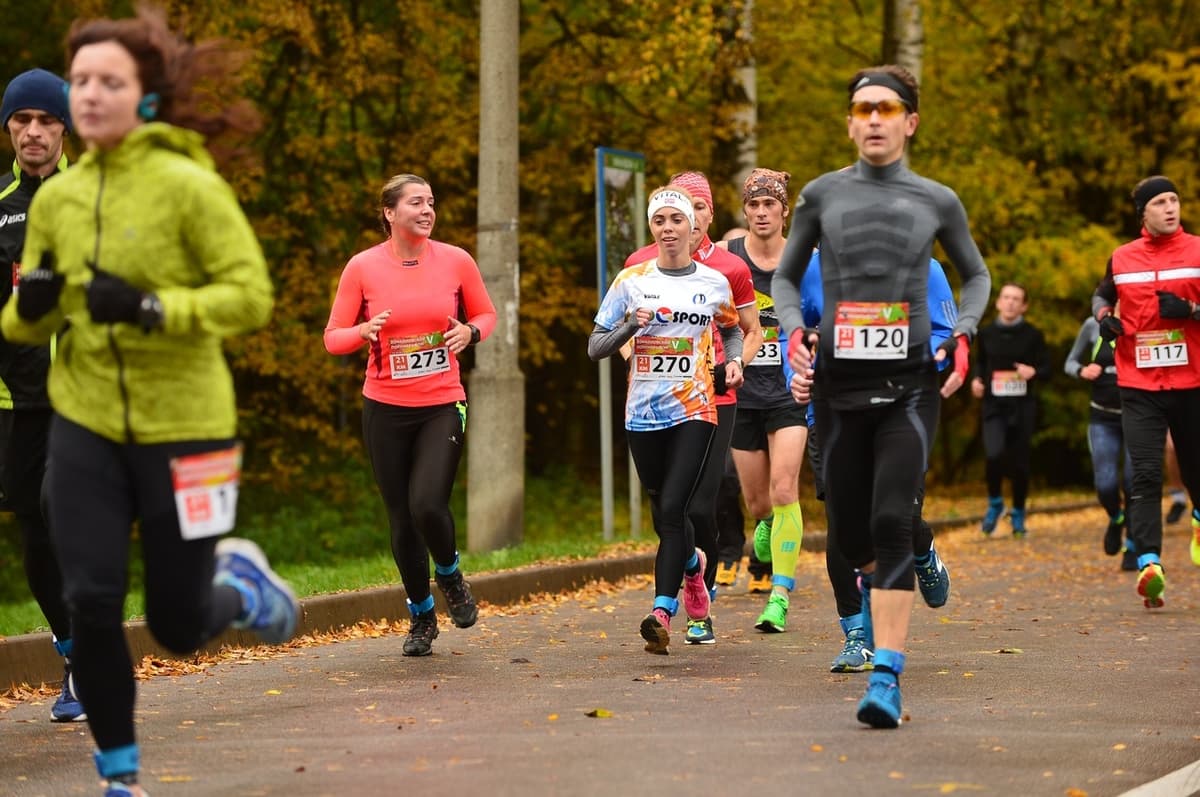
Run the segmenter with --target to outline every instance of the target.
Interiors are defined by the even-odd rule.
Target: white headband
[[[692,228],[696,228],[696,223],[692,201],[685,195],[677,191],[665,190],[657,193],[650,200],[647,215],[648,221],[653,219],[654,214],[659,210],[665,207],[677,209],[687,217]]]

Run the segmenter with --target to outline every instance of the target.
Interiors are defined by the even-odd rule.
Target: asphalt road
[[[953,576],[952,600],[942,609],[915,609],[903,689],[906,722],[896,731],[869,730],[853,716],[867,676],[827,672],[841,641],[821,554],[803,553],[786,634],[764,636],[752,627],[764,599],[738,586],[713,604],[718,644],[694,647],[673,642],[669,657],[645,654],[636,628],[650,605],[651,587],[645,577],[516,607],[487,609],[474,629],[457,630],[444,621],[431,658],[402,658],[400,634],[294,647],[218,665],[201,674],[152,678],[139,684],[138,726],[143,752],[143,783],[152,795],[372,795],[413,794],[567,795],[930,794],[1054,795],[1193,794],[1200,790],[1200,569],[1189,563],[1186,526],[1169,528],[1164,558],[1168,579],[1165,609],[1149,612],[1134,594],[1133,577],[1099,551],[1103,517],[1098,508],[1031,522],[1030,540],[984,539],[975,528],[952,530],[936,538]],[[0,713],[0,795],[98,795],[87,729],[48,723],[49,703],[38,700]]]

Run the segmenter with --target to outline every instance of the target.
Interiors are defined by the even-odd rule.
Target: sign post
[[[620,270],[626,257],[640,247],[646,238],[645,158],[642,154],[598,146],[596,154],[597,281],[599,298],[603,300],[609,286],[610,276]],[[602,510],[603,520],[603,540],[613,540],[613,470],[612,377],[611,358],[606,358],[599,363]],[[630,535],[635,539],[640,536],[641,504],[640,484],[631,457],[628,461],[629,489]]]

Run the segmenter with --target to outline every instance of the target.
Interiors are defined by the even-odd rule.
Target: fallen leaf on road
[[[265,695],[280,695],[282,694],[281,690],[271,689],[264,692]]]
[[[1118,743],[1113,745],[1112,749],[1120,751],[1126,749],[1126,744],[1122,743]]]
[[[559,718],[557,714],[551,714],[547,717],[548,721],[555,721]]]
[[[1022,654],[1023,650],[1019,648],[1000,648],[994,652],[1001,654]]]
[[[611,711],[601,708],[597,708],[586,713],[586,717],[597,718],[610,718],[614,715]]]

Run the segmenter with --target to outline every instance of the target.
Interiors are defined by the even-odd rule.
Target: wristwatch
[[[479,329],[472,324],[467,324],[471,331],[470,344],[476,344],[480,342],[481,338],[481,333]]]
[[[736,362],[740,369],[744,370],[745,366],[743,357],[739,355],[732,358],[730,362]]]
[[[142,298],[138,308],[138,323],[147,333],[162,326],[164,318],[164,311],[163,306],[156,294],[148,292]]]

